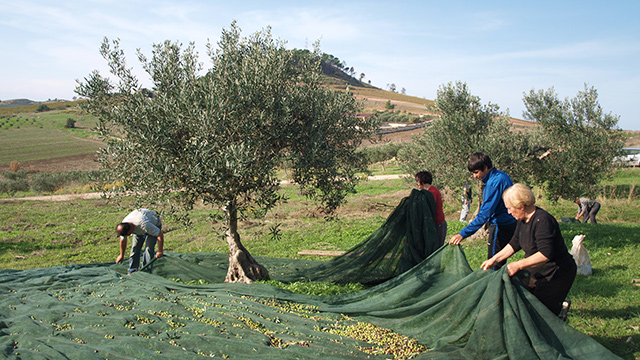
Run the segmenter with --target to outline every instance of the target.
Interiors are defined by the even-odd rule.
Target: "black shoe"
[[[560,313],[559,316],[561,320],[566,321],[569,309],[570,309],[571,301],[566,299],[565,299],[562,304],[562,308]]]

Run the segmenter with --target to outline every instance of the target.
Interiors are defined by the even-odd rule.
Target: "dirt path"
[[[39,196],[35,196],[15,198],[10,198],[0,199],[0,203],[5,202],[30,201],[69,201],[83,199],[98,199],[101,197],[101,193],[83,193],[79,194],[63,194],[57,195]]]
[[[101,198],[102,193],[83,193],[79,194],[64,194],[56,195],[40,196],[36,196],[13,198],[8,198],[0,199],[0,203],[12,202],[25,201],[69,201],[87,199],[97,199]],[[409,175],[379,175],[369,177],[368,180],[379,180],[400,179]],[[288,183],[287,181],[283,181],[283,183]]]

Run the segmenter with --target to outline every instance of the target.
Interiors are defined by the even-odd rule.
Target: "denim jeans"
[[[142,255],[142,268],[151,261],[151,260],[155,258],[155,246],[157,242],[157,237],[149,235],[150,234],[138,235],[134,234],[132,237],[132,244],[129,261],[129,266],[128,273],[134,272],[138,270],[140,266],[140,260]],[[146,245],[143,252],[142,248],[146,241]]]

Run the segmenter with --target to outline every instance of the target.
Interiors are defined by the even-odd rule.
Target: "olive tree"
[[[585,90],[579,92],[575,98],[560,100],[554,89],[536,91],[532,89],[528,94],[524,94],[523,101],[526,107],[524,118],[536,122],[540,126],[533,132],[538,156],[534,157],[535,164],[532,173],[534,182],[544,188],[548,197],[552,199],[563,197],[569,199],[579,196],[592,195],[594,190],[601,180],[612,173],[613,160],[624,143],[621,130],[617,128],[619,117],[610,113],[605,114],[599,103],[596,88],[585,85]]]
[[[127,65],[118,41],[103,40],[100,52],[110,65],[111,79],[95,71],[77,85],[76,93],[88,99],[84,107],[99,118],[99,130],[107,145],[99,152],[99,161],[110,175],[109,182],[117,185],[118,194],[134,194],[149,201],[159,199],[178,209],[188,210],[198,202],[223,210],[226,223],[226,237],[229,248],[229,268],[225,282],[251,282],[268,277],[267,270],[256,261],[242,244],[238,231],[238,216],[250,208],[267,210],[281,200],[276,169],[285,160],[292,167],[291,176],[305,194],[317,200],[323,210],[330,212],[343,203],[358,181],[357,173],[366,167],[364,160],[355,150],[362,140],[370,137],[377,127],[375,122],[356,117],[362,105],[347,93],[333,91],[321,85],[320,54],[317,46],[312,56],[299,57],[285,48],[285,43],[272,38],[269,28],[244,39],[234,21],[229,29],[223,30],[217,47],[207,45],[211,67],[205,72],[192,43],[184,48],[181,44],[166,42],[154,45],[150,60],[138,50],[138,58],[152,83],[151,92],[142,90],[141,82]]]
[[[528,145],[528,137],[512,133],[508,115],[502,112],[496,104],[482,104],[480,98],[470,93],[466,83],[458,82],[439,86],[433,110],[438,116],[421,134],[415,137],[412,142],[398,152],[398,157],[406,169],[412,174],[422,170],[432,171],[435,182],[439,186],[453,188],[461,187],[470,176],[467,167],[469,156],[476,152],[482,151],[489,154],[496,166],[518,179],[526,177],[527,172],[525,168]]]

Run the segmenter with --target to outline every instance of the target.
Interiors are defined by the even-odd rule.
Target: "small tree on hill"
[[[610,113],[605,114],[598,101],[597,90],[585,86],[584,91],[579,92],[575,98],[560,100],[553,89],[536,91],[532,90],[523,98],[526,108],[524,118],[536,122],[540,125],[536,130],[534,140],[538,150],[534,167],[536,171],[532,171],[533,178],[536,183],[546,189],[546,195],[552,199],[564,198],[571,199],[578,196],[593,195],[593,191],[602,179],[612,174],[613,160],[624,143],[622,132],[617,127],[619,117]]]
[[[268,273],[250,254],[240,241],[237,217],[245,211],[258,208],[268,210],[280,200],[279,181],[275,173],[278,164],[285,160],[290,164],[293,181],[299,184],[303,193],[318,200],[328,213],[343,203],[358,181],[357,173],[366,168],[365,158],[355,151],[362,140],[371,136],[377,125],[374,121],[356,117],[362,107],[351,95],[321,86],[320,53],[316,48],[314,57],[296,57],[282,43],[273,39],[268,29],[243,39],[234,21],[229,30],[223,30],[217,49],[208,46],[212,67],[203,75],[192,43],[184,50],[181,45],[168,42],[154,45],[152,58],[138,57],[153,83],[153,98],[143,92],[139,81],[127,66],[118,42],[104,40],[100,51],[118,80],[117,86],[95,71],[77,86],[76,93],[88,99],[84,107],[99,118],[99,128],[107,145],[99,154],[99,160],[111,176],[107,181],[120,184],[119,190],[132,192],[147,199],[161,199],[187,210],[200,201],[224,210],[227,228],[226,236],[229,247],[229,268],[225,282],[249,282],[267,278]],[[122,133],[122,139],[111,135]]]
[[[41,104],[36,108],[36,112],[44,112],[52,110],[45,104]]]

